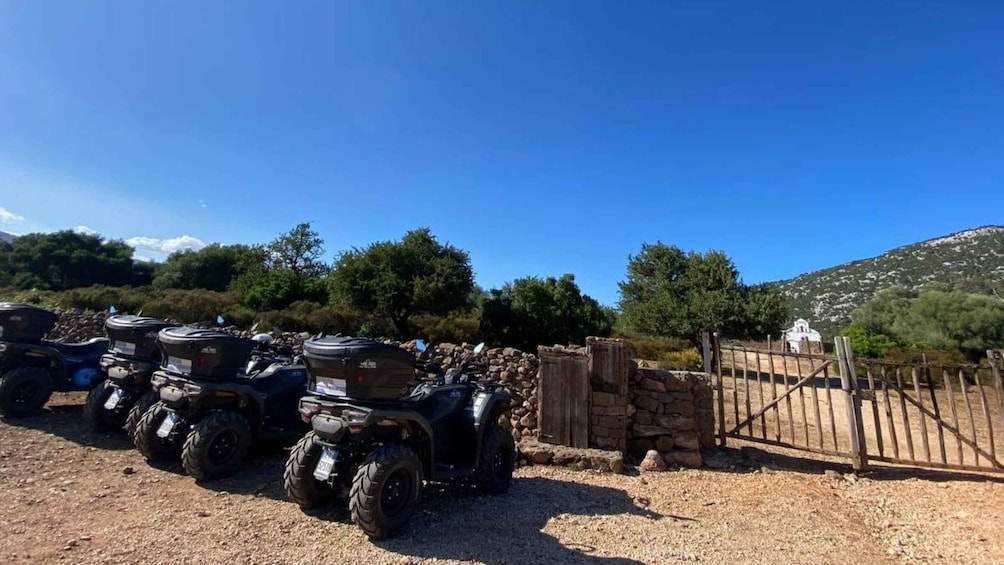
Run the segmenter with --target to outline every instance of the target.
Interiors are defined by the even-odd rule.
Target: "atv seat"
[[[81,360],[99,357],[107,352],[108,348],[108,340],[104,338],[94,338],[86,342],[69,344],[65,343],[53,343],[52,347],[58,352],[69,360]]]

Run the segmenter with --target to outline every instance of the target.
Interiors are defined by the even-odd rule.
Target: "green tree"
[[[249,252],[250,248],[244,245],[225,245],[213,243],[197,251],[185,250],[172,253],[163,264],[158,266],[152,285],[159,289],[175,288],[182,289],[203,289],[215,291],[225,291],[238,274],[241,261]]]
[[[746,338],[760,338],[770,334],[778,335],[788,315],[787,305],[775,291],[763,286],[747,286],[741,282],[735,265],[724,253],[717,251],[684,253],[680,248],[659,243],[643,244],[639,255],[629,256],[626,281],[619,283],[621,322],[625,331],[655,336],[684,338],[699,348],[702,331],[719,331],[728,336]]]
[[[609,336],[613,327],[615,317],[612,310],[601,306],[594,298],[581,293],[573,274],[566,274],[559,278],[549,277],[545,279],[534,277],[520,278],[506,284],[500,289],[493,289],[481,307],[480,330],[483,337],[492,342],[534,351],[537,346],[558,343],[584,343],[587,336]]]
[[[98,236],[81,234],[67,230],[53,233],[33,233],[22,236],[9,243],[0,246],[0,282],[20,288],[32,288],[60,290],[93,285],[121,286],[149,282],[150,271],[148,266],[137,266],[132,258],[133,249],[122,241],[114,240],[104,240]]]
[[[894,289],[880,293],[852,313],[853,326],[858,325],[871,336],[886,335],[893,341],[914,347],[959,351],[971,360],[976,361],[989,349],[1004,346],[1004,300],[995,297],[952,290],[939,286],[916,294],[902,289]]]
[[[862,323],[853,323],[840,334],[851,339],[852,349],[857,357],[880,358],[885,356],[886,352],[897,345],[893,339],[884,334],[871,334]]]
[[[407,232],[400,241],[376,242],[364,248],[354,248],[340,255],[329,277],[332,301],[336,304],[368,312],[391,321],[400,337],[410,337],[411,330],[409,322],[413,315],[422,313],[445,315],[455,310],[467,308],[474,288],[473,273],[468,253],[449,244],[440,244],[427,227]]]
[[[299,300],[318,302],[326,301],[328,293],[324,278],[330,269],[319,260],[323,253],[323,239],[311,227],[311,223],[301,223],[288,232],[282,234],[266,246],[253,246],[242,253],[236,265],[237,275],[229,287],[240,295],[242,304],[257,309],[282,309]]]

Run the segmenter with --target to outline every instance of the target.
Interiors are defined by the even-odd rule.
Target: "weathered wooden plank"
[[[802,422],[806,447],[810,446],[810,440],[808,418],[805,403],[804,387],[797,387],[800,402]],[[800,360],[796,359],[795,361],[797,369],[796,370],[798,381],[802,381],[802,369]]]
[[[918,466],[929,467],[939,469],[959,470],[981,472],[1000,472],[1004,471],[1004,467],[1000,466],[995,466],[991,468],[984,466],[967,465],[950,463],[946,464],[938,462],[921,462],[910,459],[901,459],[893,457],[883,457],[873,456],[869,459],[876,461],[900,465]]]
[[[953,425],[957,428],[959,427],[958,422],[957,407],[952,384],[952,379],[947,368],[943,368],[942,373],[947,395],[948,395],[951,416]],[[957,453],[960,465],[965,463],[961,439],[956,435]]]
[[[991,369],[999,410],[998,415],[1003,428],[1004,426],[1004,384],[1001,373],[1001,361],[1004,356],[1004,350],[988,350],[987,355]]]
[[[904,392],[901,371],[900,367],[896,367],[895,371],[896,381],[894,388],[898,393],[900,402],[901,414],[904,424],[904,432],[907,443],[909,458],[915,460],[915,451],[912,436],[911,426],[909,422],[906,404],[906,393]]]
[[[745,401],[746,413],[748,424],[748,431],[750,436],[754,435],[753,420],[749,417],[752,413],[750,396],[750,380],[748,366],[748,353],[744,347],[743,350],[743,376],[745,384]]]
[[[562,387],[560,363],[559,359],[551,357],[542,357],[540,361],[538,398],[539,412],[539,438],[544,442],[562,445],[566,445],[569,441],[564,424],[565,417],[563,412],[564,402],[564,392]]]
[[[775,439],[780,441],[782,436],[782,427],[779,407],[776,401],[778,400],[775,366],[774,363],[774,355],[772,352],[768,357],[768,367],[770,375],[771,387],[771,398],[775,407],[773,408],[775,423]]]
[[[973,442],[978,444],[978,437],[970,397],[968,393],[968,388],[965,381],[965,376],[963,371],[960,367],[958,374],[958,377],[960,385],[960,390],[964,400],[970,425],[970,429],[972,433],[972,438]],[[975,454],[975,461],[976,465],[979,465],[979,450]]]
[[[824,365],[824,387],[827,401],[831,434],[833,443],[835,449],[839,449],[838,437],[836,428],[835,413],[833,403],[833,399],[831,391],[829,370],[828,369],[828,365]]]
[[[569,435],[571,439],[570,447],[589,448],[588,438],[589,434],[590,418],[589,404],[590,386],[588,362],[587,358],[567,358],[563,361],[566,365],[565,379],[568,379],[569,397]]]
[[[544,442],[575,447],[588,447],[589,416],[588,397],[590,392],[588,362],[585,356],[546,356],[541,356],[539,392],[539,438]]]
[[[915,366],[911,368],[914,390],[917,396],[916,403],[921,407],[920,418],[920,427],[922,435],[922,446],[924,457],[927,462],[931,462],[929,440],[926,422],[926,409],[924,409],[923,396],[920,389],[919,380],[919,369]]]
[[[980,395],[982,409],[984,417],[986,421],[988,433],[990,453],[994,463],[999,463],[996,452],[993,422],[989,408],[984,386],[979,381],[978,374],[977,376],[977,385]]]
[[[884,455],[883,434],[880,419],[878,404],[878,396],[876,390],[875,380],[873,375],[871,365],[865,367],[869,385],[869,389],[874,393],[871,403],[874,427],[876,435],[877,446],[880,455]]]
[[[931,378],[930,368],[928,364],[926,354],[922,354],[924,375],[928,386],[929,395],[930,395],[935,416],[936,429],[938,436],[938,445],[942,463],[947,463],[946,448],[942,418],[932,377]]]
[[[717,397],[718,426],[719,446],[723,448],[726,446],[726,427],[723,383],[724,377],[722,369],[721,354],[717,333],[712,335],[713,343],[713,355],[715,363],[715,371],[717,375],[717,388],[718,392]]]
[[[729,348],[731,364],[730,371],[732,379],[733,391],[733,404],[735,420],[737,424],[740,420],[738,390],[739,386],[736,377],[735,348]]]
[[[880,366],[880,373],[882,384],[886,417],[889,427],[890,437],[892,444],[894,457],[899,458],[899,448],[898,439],[895,427],[892,405],[887,384],[887,375],[885,366]]]
[[[761,408],[765,406],[765,400],[762,379],[762,374],[761,370],[762,364],[759,350],[755,354],[757,387],[759,392],[759,404]],[[763,439],[767,439],[767,423],[766,416],[763,410],[757,411],[760,415],[761,434]]]
[[[867,468],[867,454],[860,403],[860,399],[855,392],[857,387],[853,355],[850,344],[850,339],[845,337],[837,337],[835,341],[841,376],[841,388],[844,393],[844,397],[847,416],[852,465],[855,470],[862,470]]]
[[[782,375],[784,382],[784,396],[791,440],[794,443],[796,439],[792,406],[791,393],[789,381],[788,366],[787,356],[782,351],[781,356],[783,366]]]
[[[815,421],[818,434],[818,441],[819,449],[824,449],[824,435],[821,417],[820,404],[816,386],[814,381],[810,388],[811,394],[811,398],[814,410]],[[827,360],[818,368],[825,371],[825,367],[829,365],[829,360]]]

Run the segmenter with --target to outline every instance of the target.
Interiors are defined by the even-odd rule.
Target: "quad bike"
[[[103,378],[99,368],[99,359],[107,351],[108,339],[97,338],[81,343],[70,344],[42,339],[56,324],[58,317],[56,313],[29,305],[6,303],[0,303],[0,415],[11,417],[25,416],[37,412],[47,403],[53,392],[63,392],[88,390]]]
[[[252,443],[265,433],[302,433],[304,426],[298,412],[298,400],[306,391],[307,371],[296,363],[289,348],[272,347],[273,335],[259,334],[249,340],[220,331],[189,328],[170,328],[159,331],[158,341],[163,355],[162,369],[153,374],[151,381],[160,398],[140,418],[133,436],[134,443],[143,456],[151,461],[180,456],[184,470],[199,481],[207,481],[230,474],[237,470]]]
[[[484,381],[485,365],[467,359],[445,374],[438,367],[417,361],[411,353],[395,346],[361,338],[323,337],[304,342],[304,356],[310,379],[310,394],[300,401],[299,412],[312,428],[292,450],[284,471],[285,493],[304,510],[332,503],[340,496],[347,496],[352,520],[372,539],[384,538],[408,522],[414,513],[424,481],[469,482],[487,494],[501,494],[509,488],[516,456],[513,436],[498,424],[499,416],[510,409],[510,395],[497,383]],[[416,368],[433,377],[413,387]],[[474,351],[478,355],[485,345],[481,344]],[[418,342],[419,351],[424,351],[424,344]]]
[[[140,418],[159,398],[159,394],[151,388],[151,375],[160,367],[161,355],[157,342],[158,331],[177,326],[162,319],[129,315],[112,315],[105,321],[105,328],[110,340],[108,352],[100,358],[100,368],[107,378],[104,382],[91,390],[84,405],[84,419],[93,431],[110,431],[125,428],[129,435],[133,434]]]

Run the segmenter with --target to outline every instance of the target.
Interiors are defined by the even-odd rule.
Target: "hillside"
[[[939,282],[959,285],[974,292],[997,293],[1004,295],[1004,226],[985,226],[897,248],[872,258],[847,263],[774,283],[790,299],[794,316],[807,318],[827,339],[848,324],[852,310],[868,300],[878,291],[897,285],[913,289],[919,289],[930,283]]]
[[[0,231],[0,242],[9,242],[14,240],[18,236],[16,236],[12,234]]]

